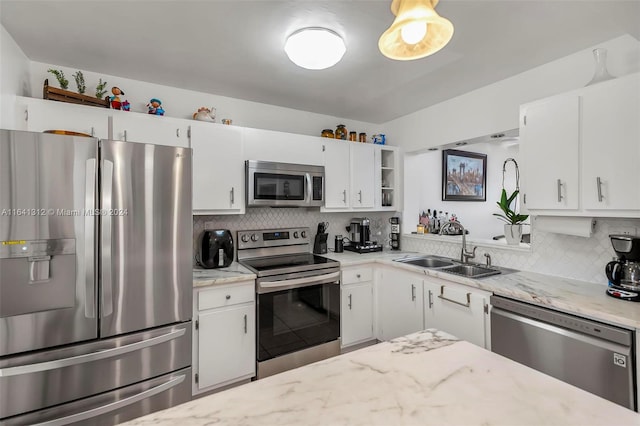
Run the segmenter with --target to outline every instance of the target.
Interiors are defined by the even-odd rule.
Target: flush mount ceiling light
[[[392,0],[391,10],[396,17],[393,23],[381,36],[378,43],[379,49],[385,56],[397,60],[410,60],[422,58],[432,54],[443,48],[451,40],[454,30],[453,24],[448,20],[438,15],[434,9],[440,0]]]
[[[285,44],[284,49],[290,60],[297,65],[303,68],[313,70],[317,70],[329,68],[339,62],[345,53],[346,49],[343,39],[336,33],[328,29],[312,27],[300,29],[289,36]]]

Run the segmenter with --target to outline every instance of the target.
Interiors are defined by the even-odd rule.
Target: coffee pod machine
[[[360,253],[366,253],[382,251],[382,246],[375,241],[371,241],[370,220],[367,218],[353,218],[346,230],[350,233],[350,243],[344,246],[344,250]]]
[[[609,296],[625,300],[639,302],[640,300],[640,237],[625,235],[610,235],[611,242],[618,259],[612,261],[607,264],[605,268],[605,272],[609,281],[609,285],[606,291]]]
[[[389,221],[391,225],[390,244],[392,250],[400,250],[400,217],[390,217]]]

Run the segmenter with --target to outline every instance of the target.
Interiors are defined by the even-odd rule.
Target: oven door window
[[[282,355],[338,339],[340,335],[340,286],[336,284],[321,284],[311,286],[258,295],[258,361],[264,361]]]
[[[254,198],[257,200],[290,200],[301,201],[305,200],[305,179],[304,175],[279,174],[271,173],[254,173]]]

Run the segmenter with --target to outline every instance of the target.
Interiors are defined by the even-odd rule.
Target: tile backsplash
[[[348,233],[345,228],[350,222],[353,217],[368,217],[371,222],[372,239],[388,246],[390,229],[389,218],[395,215],[390,212],[368,212],[322,213],[317,209],[295,208],[255,208],[247,209],[247,214],[241,215],[193,216],[194,255],[197,251],[197,246],[200,235],[205,228],[205,223],[209,224],[208,229],[230,229],[235,240],[237,230],[244,230],[296,227],[310,227],[312,242],[319,222],[329,222],[328,233],[328,249],[333,250],[335,235],[342,235],[348,238]]]
[[[615,256],[608,235],[622,230],[635,230],[636,234],[640,233],[640,219],[597,219],[594,234],[589,238],[585,238],[532,230],[531,251],[518,251],[505,248],[478,247],[475,262],[484,262],[484,253],[490,253],[494,265],[591,282],[605,284],[604,265]],[[349,235],[345,228],[353,217],[367,217],[371,220],[372,238],[388,246],[390,227],[388,219],[397,214],[386,212],[356,213],[322,213],[318,210],[299,208],[252,208],[244,215],[193,216],[194,248],[195,255],[199,236],[205,228],[205,223],[209,223],[211,229],[229,229],[236,239],[236,231],[243,230],[294,227],[309,227],[313,238],[318,222],[329,222],[328,233],[328,247],[332,251],[335,234]],[[460,252],[460,243],[452,243],[402,235],[400,248],[404,251],[414,251],[441,255],[451,257],[458,257]]]
[[[604,272],[604,267],[615,255],[609,238],[609,234],[617,233],[621,230],[633,230],[637,236],[640,231],[640,219],[605,219],[596,219],[595,232],[590,238],[586,238],[552,233],[533,230],[532,234],[531,251],[518,251],[506,249],[489,247],[478,247],[475,262],[484,262],[484,253],[490,253],[494,265],[591,282],[607,285],[607,281]],[[459,257],[461,244],[435,241],[417,237],[409,237],[402,240],[402,250],[423,252],[452,257]]]

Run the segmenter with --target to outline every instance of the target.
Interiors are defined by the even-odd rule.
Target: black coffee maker
[[[609,296],[631,301],[640,301],[640,237],[625,235],[610,235],[611,243],[619,259],[609,262],[604,269],[609,282],[607,293]]]
[[[370,220],[365,217],[360,218],[353,218],[347,228],[350,233],[350,243],[344,246],[344,250],[347,250],[359,253],[367,253],[379,251],[382,251],[382,245],[380,245],[375,241],[371,240]]]

